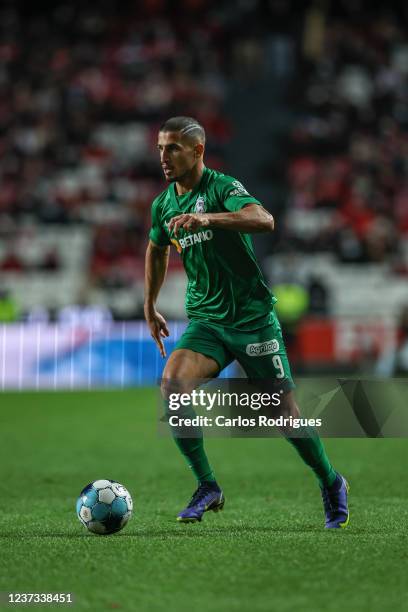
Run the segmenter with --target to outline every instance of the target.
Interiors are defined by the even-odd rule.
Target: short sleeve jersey
[[[178,196],[174,182],[152,202],[152,225],[149,235],[150,239],[159,246],[174,245],[182,260],[188,279],[186,298],[186,310],[189,318],[244,330],[256,329],[268,323],[273,304],[276,300],[268,288],[254,253],[251,237],[247,234],[235,231],[216,228],[203,228],[191,233],[180,229],[177,239],[168,226],[172,218],[183,213],[211,213],[234,212],[249,204],[260,205],[259,201],[248,193],[241,183],[232,177],[205,167],[201,180],[191,192]]]

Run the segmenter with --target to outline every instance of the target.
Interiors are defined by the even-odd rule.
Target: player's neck
[[[176,191],[178,195],[182,195],[189,192],[193,190],[200,181],[202,177],[204,170],[204,164],[201,160],[197,165],[193,167],[191,171],[184,176],[181,180],[176,182]]]

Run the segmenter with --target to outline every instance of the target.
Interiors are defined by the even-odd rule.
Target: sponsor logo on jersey
[[[196,213],[204,213],[206,209],[205,204],[205,198],[201,195],[199,195],[196,201],[195,207],[194,209]]]
[[[270,354],[275,353],[279,350],[279,342],[275,339],[274,339],[260,343],[247,344],[246,349],[246,353],[251,356],[261,356]]]
[[[171,242],[175,247],[178,253],[180,254],[182,252],[182,248],[178,240],[172,237]]]
[[[249,193],[242,184],[241,182],[235,180],[231,182],[233,183],[232,184],[235,188],[229,194],[229,196],[244,195],[249,196],[247,195],[251,195]]]
[[[250,194],[246,191],[244,191],[237,189],[233,189],[229,194],[229,196],[245,196]]]
[[[205,230],[194,233],[186,235],[182,238],[170,238],[171,243],[175,246],[176,249],[179,254],[181,253],[183,249],[187,248],[201,242],[210,240],[213,238],[213,234],[212,230]],[[169,226],[170,222],[164,221],[164,224],[170,233]]]
[[[213,238],[213,234],[212,230],[203,230],[205,231],[200,231],[196,233],[187,235],[183,238],[179,238],[178,241],[180,245],[181,249],[184,249],[194,245],[195,244],[210,240]]]

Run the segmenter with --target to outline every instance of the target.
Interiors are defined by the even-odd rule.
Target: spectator
[[[408,175],[407,153],[408,149],[408,115],[400,110],[408,105],[408,91],[405,85],[408,71],[408,41],[407,30],[391,16],[362,9],[350,18],[344,5],[342,10],[324,13],[316,8],[308,12],[306,20],[305,52],[303,96],[297,96],[298,115],[293,128],[291,140],[291,159],[288,175],[291,191],[289,206],[301,209],[331,211],[332,219],[341,219],[341,224],[333,223],[332,236],[326,234],[325,240],[321,240],[319,225],[311,239],[314,248],[333,249],[342,261],[365,262],[382,262],[399,252],[402,237],[407,231],[407,214],[406,198]],[[318,29],[319,44],[311,46],[310,32]],[[309,243],[295,233],[294,238],[307,250]],[[299,81],[295,81],[297,90],[301,89]]]

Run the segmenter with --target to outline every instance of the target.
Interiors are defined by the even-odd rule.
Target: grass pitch
[[[323,528],[323,514],[317,485],[289,444],[279,439],[211,439],[206,446],[227,499],[223,513],[206,513],[202,524],[178,525],[174,519],[196,486],[172,440],[159,438],[156,433],[156,402],[154,390],[144,389],[119,392],[45,393],[2,393],[0,413],[1,440],[0,591],[47,592],[74,592],[76,610],[101,610],[118,609],[148,612],[205,610],[222,611],[359,611],[406,610],[408,605],[408,522],[406,481],[408,440],[327,440],[326,445],[334,464],[349,479],[351,487],[351,519],[349,529],[327,533]],[[109,537],[90,535],[79,522],[75,513],[75,499],[84,485],[97,478],[113,478],[123,483],[133,494],[136,514],[123,532]]]

